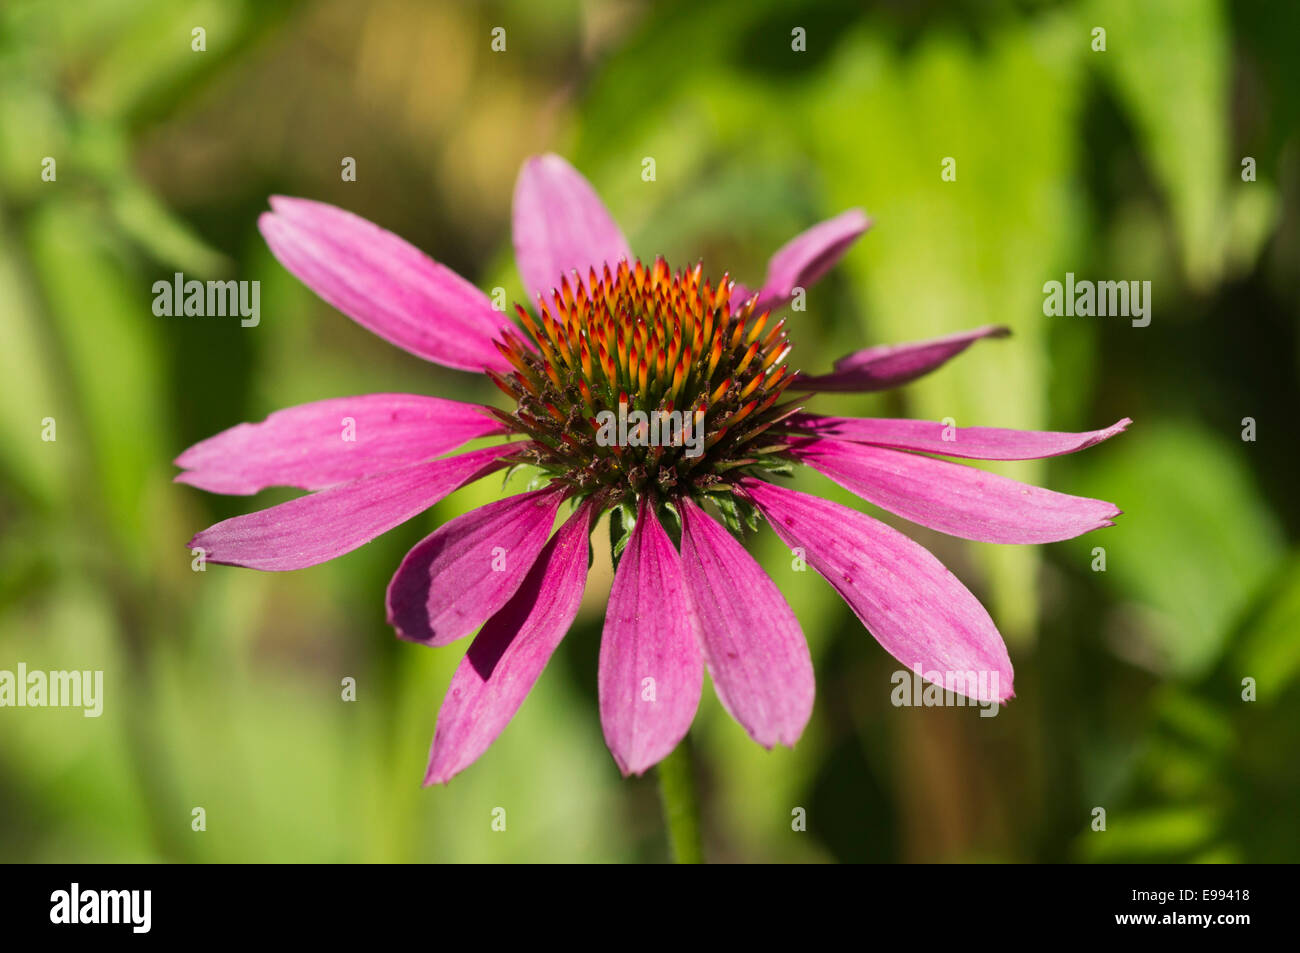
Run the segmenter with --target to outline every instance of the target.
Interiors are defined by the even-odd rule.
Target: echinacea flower
[[[951,431],[927,421],[828,417],[805,413],[795,394],[874,391],[898,386],[937,368],[979,339],[1007,333],[993,326],[915,344],[870,348],[842,358],[827,375],[805,376],[790,368],[786,323],[771,312],[825,273],[870,225],[861,210],[850,210],[801,234],[773,255],[763,287],[753,294],[730,280],[638,261],[591,185],[563,159],[547,154],[525,162],[514,194],[513,229],[518,266],[536,311],[516,306],[517,325],[465,280],[384,229],[328,204],[277,196],[258,224],[276,258],[320,297],[383,338],[429,361],[490,376],[512,403],[507,410],[418,395],[381,394],[325,400],[276,412],[261,423],[238,425],[184,451],[177,480],[220,494],[251,494],[274,484],[314,491],[297,499],[212,526],[190,541],[210,562],[278,571],[306,568],[349,552],[494,470],[525,463],[537,469],[541,488],[500,499],[443,524],[407,554],[387,589],[387,617],[401,639],[441,647],[479,630],[453,677],[438,719],[425,783],[445,782],[480,756],[511,720],[577,614],[588,570],[589,534],[602,512],[612,514],[617,561],[599,655],[599,709],[606,742],[623,774],[640,774],[668,755],[685,736],[697,710],[705,666],[725,708],[759,745],[795,744],[811,715],[814,673],[799,623],[777,588],[734,536],[766,519],[780,538],[827,579],[891,656],[926,673],[978,672],[996,675],[965,691],[993,704],[1012,695],[1012,668],[1003,640],[981,603],[925,549],[870,515],[773,483],[797,463],[811,467],[871,503],[916,523],[967,539],[1007,543],[1048,543],[1109,525],[1119,511],[1109,503],[1057,493],[937,458],[1030,459],[1078,451],[1122,431],[1129,421],[1088,433],[1027,432],[975,427]],[[445,457],[469,439],[501,437],[495,445]],[[354,440],[341,439],[342,418],[351,418]],[[651,439],[660,420],[669,439]]]

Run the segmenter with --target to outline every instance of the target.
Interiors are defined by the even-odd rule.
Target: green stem
[[[668,836],[674,860],[682,864],[703,864],[703,852],[700,835],[699,808],[693,769],[690,739],[686,737],[674,751],[659,763],[657,771]]]

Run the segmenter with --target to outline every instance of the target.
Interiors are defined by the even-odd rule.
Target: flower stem
[[[682,864],[703,864],[703,852],[700,835],[699,808],[694,775],[690,740],[688,735],[676,749],[659,763],[657,771],[668,837],[675,862]]]

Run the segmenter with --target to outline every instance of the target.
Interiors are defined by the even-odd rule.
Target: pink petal
[[[697,710],[703,679],[701,651],[696,639],[695,621],[684,583],[680,556],[650,507],[643,502],[638,520],[616,571],[608,603],[599,659],[598,692],[602,724],[606,742],[624,776],[642,773],[671,753],[685,736]]]
[[[187,470],[174,479],[218,494],[252,494],[270,486],[291,486],[314,491],[443,454],[474,438],[506,432],[504,427],[477,405],[425,396],[398,394],[376,394],[323,400],[274,412],[262,423],[242,423],[188,448],[174,462]]]
[[[969,331],[909,344],[879,346],[855,352],[836,361],[832,373],[820,376],[801,376],[795,386],[805,390],[833,392],[870,392],[901,386],[932,371],[963,351],[974,341],[988,337],[1005,337],[1011,333],[1007,327],[989,325]]]
[[[414,547],[405,558],[390,583],[387,594],[388,619],[400,639],[436,646],[446,645],[472,632],[503,607],[519,588],[546,541],[565,493],[564,486],[551,485],[539,490],[494,501],[446,523]]]
[[[754,291],[738,281],[733,281],[729,297],[730,306],[733,313],[739,309],[748,299],[754,295]]]
[[[800,549],[808,564],[829,581],[881,645],[908,669],[919,665],[923,673],[976,673],[980,689],[977,693],[958,692],[983,701],[1003,700],[1013,695],[1013,670],[1003,641],[984,607],[933,555],[901,533],[869,517],[829,501],[747,477],[738,482],[760,508],[777,534],[789,547]]]
[[[293,570],[322,563],[354,549],[422,512],[457,489],[506,465],[499,458],[517,451],[526,444],[513,443],[486,448],[447,458],[410,464],[301,497],[254,513],[225,520],[197,534],[188,545],[205,550],[207,561],[270,571]]]
[[[871,222],[861,209],[854,208],[813,226],[785,244],[769,260],[766,277],[756,308],[759,312],[777,307],[791,297],[796,287],[808,288],[837,263],[852,243],[871,226]],[[745,288],[733,292],[731,299],[733,311],[748,298]]]
[[[809,651],[797,620],[777,587],[745,549],[723,528],[687,498],[678,503],[683,522],[681,557],[688,592],[699,623],[703,654],[722,705],[755,741],[768,748],[779,742],[792,747],[802,733],[813,709],[814,675]]]
[[[485,623],[455,672],[438,717],[425,784],[444,783],[475,761],[493,742],[515,714],[575,618],[582,599],[587,572],[588,540],[592,510],[590,501],[582,505],[547,543],[515,595]]]
[[[358,216],[325,203],[277,196],[271,198],[272,211],[259,217],[259,228],[276,258],[318,296],[377,335],[422,358],[448,367],[477,371],[487,368],[508,372],[510,365],[491,342],[493,338],[512,326],[482,292],[399,237]]]
[[[971,467],[920,455],[862,444],[815,438],[790,447],[791,454],[850,491],[887,510],[923,526],[966,539],[999,543],[1042,543],[1067,539],[1109,525],[1120,512],[1112,503],[1054,492]]]
[[[517,264],[526,289],[533,300],[559,286],[562,278],[577,268],[585,284],[590,267],[601,271],[604,264],[614,267],[620,259],[630,258],[630,249],[620,229],[588,181],[562,157],[549,153],[527,159],[520,172],[513,197],[513,235]]]
[[[842,440],[954,457],[990,460],[1018,460],[1047,458],[1075,452],[1097,444],[1125,430],[1132,421],[1126,417],[1107,429],[1079,433],[1026,431],[986,427],[946,428],[944,424],[926,420],[832,417],[797,413],[784,425],[798,432]]]

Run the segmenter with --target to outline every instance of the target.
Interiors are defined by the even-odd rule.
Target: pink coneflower
[[[277,259],[322,298],[383,338],[429,361],[488,375],[512,401],[507,410],[418,395],[380,394],[312,402],[218,434],[181,454],[178,480],[215,492],[247,495],[276,484],[314,491],[290,502],[216,524],[190,541],[213,562],[277,571],[305,568],[349,552],[486,474],[519,463],[538,468],[545,485],[480,507],[441,526],[406,555],[387,589],[387,617],[401,639],[441,647],[480,629],[454,676],[438,719],[425,783],[445,782],[478,758],[510,721],[577,614],[588,570],[589,532],[604,511],[614,519],[617,561],[599,658],[599,708],[606,741],[623,774],[640,774],[672,752],[693,723],[706,665],[723,706],[759,745],[795,744],[811,713],[815,686],[810,656],[797,620],[775,585],[734,537],[765,517],[779,537],[831,583],[884,648],[900,662],[928,673],[983,673],[980,702],[1001,702],[1012,694],[1012,668],[1002,639],[982,604],[928,552],[901,533],[855,510],[778,485],[771,479],[805,463],[864,499],[911,521],[967,539],[1007,543],[1048,543],[1109,525],[1119,511],[1109,503],[1052,492],[931,456],[1000,460],[1039,458],[1077,451],[1120,432],[1129,421],[1089,433],[1026,432],[977,427],[954,430],[927,421],[835,418],[804,413],[796,394],[893,388],[931,371],[979,339],[1007,333],[995,326],[910,345],[871,348],[844,357],[824,376],[803,376],[789,367],[787,324],[770,313],[821,276],[870,225],[859,209],[846,212],[795,237],[772,257],[764,285],[753,295],[724,276],[714,285],[696,268],[682,272],[632,259],[625,237],[587,181],[563,159],[548,154],[525,162],[514,194],[513,231],[519,271],[537,310],[518,308],[516,325],[468,282],[380,227],[327,204],[276,196],[258,224]],[[441,456],[472,439],[497,436],[501,443],[457,455]],[[600,429],[615,414],[624,422],[616,440]],[[648,439],[652,416],[670,439]],[[342,419],[351,417],[354,440],[343,439]]]

